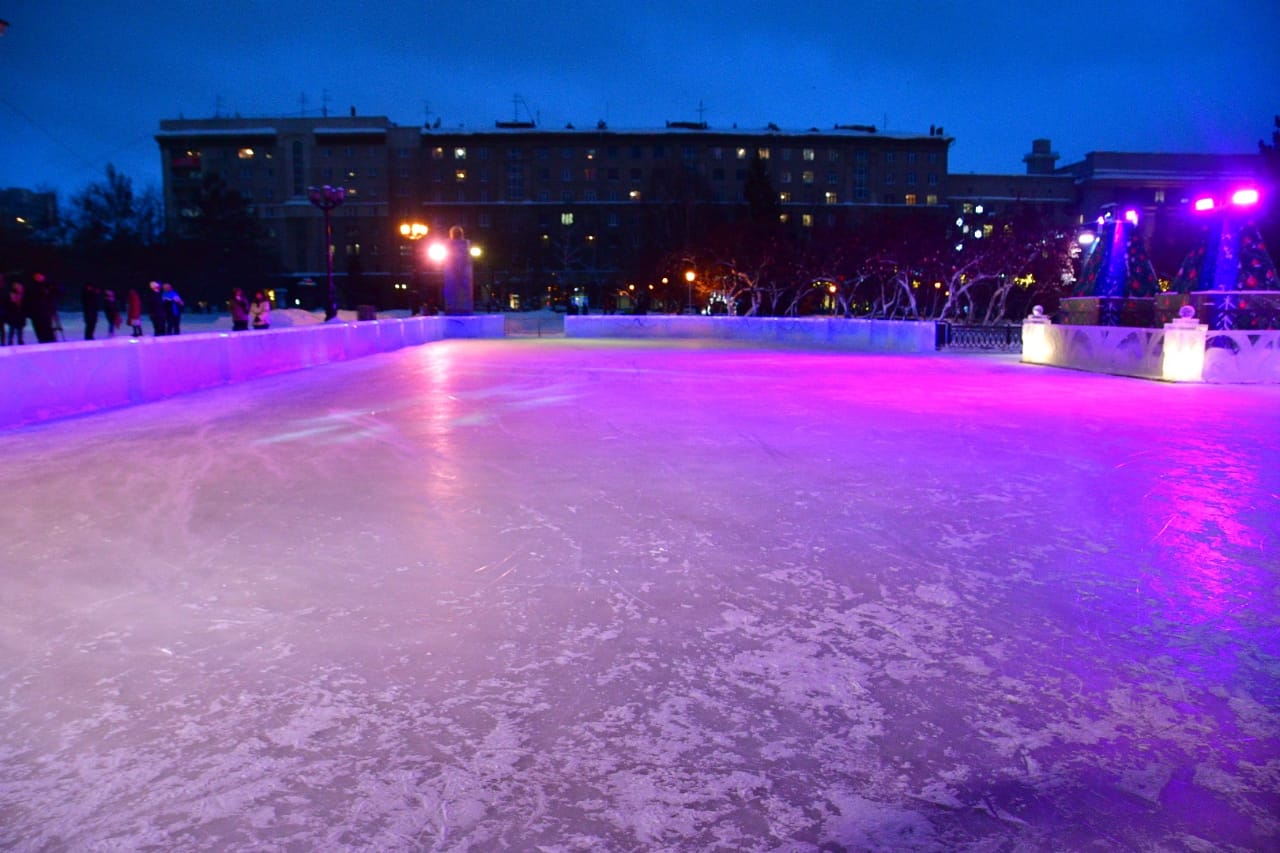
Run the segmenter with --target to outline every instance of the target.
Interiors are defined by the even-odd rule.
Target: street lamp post
[[[683,273],[688,285],[688,300],[686,312],[690,314],[694,314],[692,299],[693,285],[696,279],[696,274],[694,270],[689,270]]]
[[[345,188],[325,185],[321,187],[309,187],[308,194],[310,202],[323,212],[325,227],[325,239],[327,270],[327,292],[325,308],[325,321],[331,321],[337,314],[337,296],[333,276],[333,258],[334,248],[332,238],[331,211],[342,205],[345,199]]]
[[[418,242],[429,233],[429,227],[423,223],[415,221],[401,223],[398,230],[401,236],[409,241],[411,249],[411,260],[412,264],[411,271],[413,282],[413,297],[418,303],[411,307],[415,316],[423,301],[419,294],[419,260],[417,248]]]

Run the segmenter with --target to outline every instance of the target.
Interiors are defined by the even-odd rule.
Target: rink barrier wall
[[[818,317],[736,317],[693,315],[656,315],[570,315],[565,318],[565,336],[571,338],[688,339],[740,341],[753,343],[819,347],[862,352],[931,353],[937,350],[937,323],[930,321],[899,321]]]
[[[7,428],[169,398],[184,393],[372,355],[449,338],[501,338],[504,334],[502,315],[402,317],[375,321],[330,323],[259,331],[196,333],[169,337],[115,338],[103,340],[0,348],[0,428]]]
[[[1178,382],[1197,382],[1227,384],[1280,384],[1280,330],[1208,330],[1206,326],[1191,321],[1181,326],[1177,320],[1160,328],[1142,328],[1053,324],[1045,318],[1028,318],[1023,325],[1023,362],[1109,374]]]

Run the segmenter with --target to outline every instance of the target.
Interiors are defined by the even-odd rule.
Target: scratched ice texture
[[[1184,386],[1021,365],[1007,357],[853,355],[709,346],[526,339],[442,343],[0,435],[0,848],[20,850],[460,850],[627,851],[1274,850],[1280,847],[1280,388]]]

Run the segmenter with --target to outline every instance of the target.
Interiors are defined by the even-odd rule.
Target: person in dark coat
[[[4,275],[0,275],[0,347],[9,347],[23,345],[22,330],[27,323],[27,315],[23,313],[22,300],[22,282],[6,282]]]
[[[41,274],[37,273],[30,287],[24,291],[24,314],[30,319],[39,343],[56,342],[56,330],[61,328],[60,322],[55,322],[57,317],[57,293],[55,285]]]
[[[101,301],[99,289],[93,283],[86,283],[82,289],[82,307],[84,319],[84,332],[85,340],[93,340],[97,324]]]
[[[23,334],[26,318],[23,302],[24,287],[20,281],[14,281],[5,285],[4,277],[0,276],[0,334],[0,345],[24,345]]]
[[[115,291],[111,289],[106,289],[102,293],[103,314],[108,324],[109,336],[113,337],[121,321],[118,302],[116,296]]]
[[[155,336],[165,336],[168,326],[166,314],[166,306],[164,302],[160,281],[151,281],[148,297],[148,312]]]
[[[233,289],[229,304],[229,308],[233,325],[233,331],[243,331],[248,329],[250,310],[250,304],[242,289],[237,287]]]

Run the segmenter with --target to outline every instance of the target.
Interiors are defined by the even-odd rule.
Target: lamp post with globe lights
[[[325,321],[327,322],[337,317],[337,296],[333,276],[333,260],[334,248],[332,238],[331,214],[334,209],[342,205],[345,199],[345,188],[326,185],[322,187],[309,187],[308,196],[311,203],[322,211],[324,217],[327,279],[327,293],[325,303]]]
[[[419,295],[420,291],[420,260],[417,249],[420,240],[429,233],[429,227],[422,222],[415,221],[411,222],[402,222],[398,229],[400,235],[409,242],[411,257],[411,276],[413,285],[410,297],[414,314],[417,314],[422,302]]]

